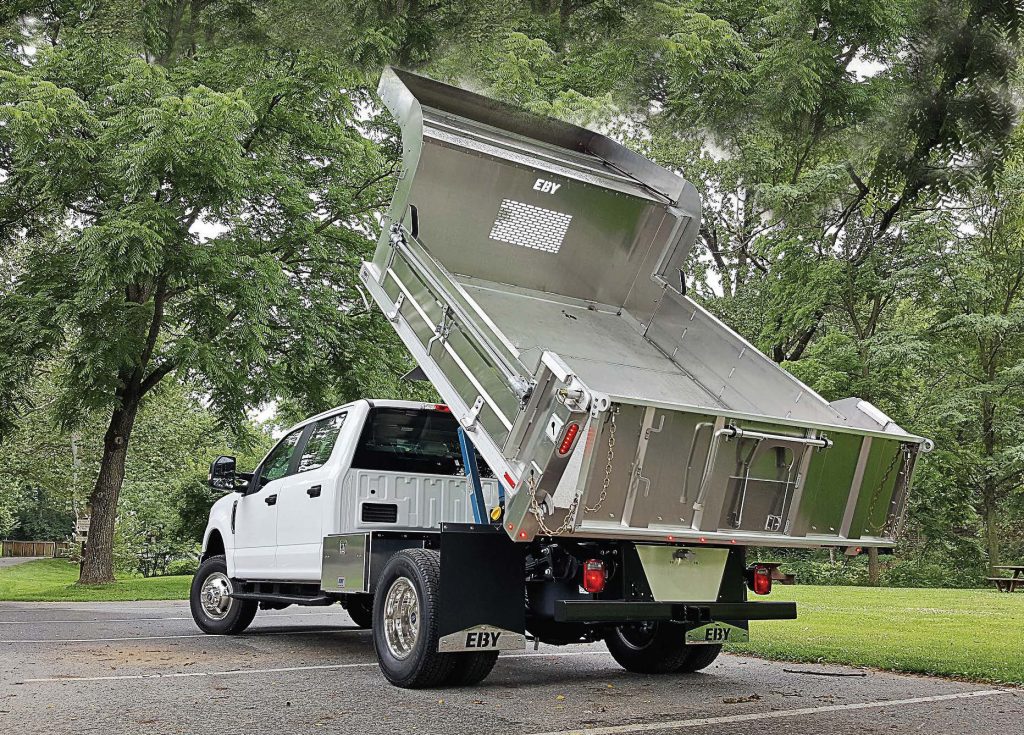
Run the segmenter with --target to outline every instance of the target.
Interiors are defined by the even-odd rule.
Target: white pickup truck
[[[536,115],[402,71],[387,69],[379,93],[402,128],[403,170],[374,258],[361,264],[360,280],[419,365],[414,377],[431,381],[445,404],[363,400],[326,412],[291,429],[251,474],[237,473],[233,457],[219,457],[211,466],[210,485],[233,492],[214,505],[191,595],[192,613],[203,631],[241,633],[260,608],[341,603],[357,623],[371,628],[379,664],[388,681],[406,687],[475,683],[486,677],[501,650],[522,649],[528,638],[553,645],[603,640],[617,661],[632,672],[690,673],[712,662],[725,642],[748,640],[750,620],[795,618],[794,603],[746,599],[769,592],[776,568],[746,562],[746,547],[892,547],[899,532],[918,456],[931,442],[906,432],[871,404],[853,397],[830,403],[790,375],[686,295],[684,271],[699,223],[700,201],[689,182],[596,133]]]

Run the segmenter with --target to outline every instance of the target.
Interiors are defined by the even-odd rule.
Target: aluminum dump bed
[[[399,70],[387,69],[380,82],[379,94],[402,126],[403,170],[373,261],[363,263],[360,278],[508,491],[504,528],[517,541],[542,535],[684,540],[781,546],[891,546],[901,523],[916,459],[931,443],[904,431],[875,407],[853,398],[829,404],[684,294],[681,273],[699,226],[700,202],[693,185],[602,135]]]

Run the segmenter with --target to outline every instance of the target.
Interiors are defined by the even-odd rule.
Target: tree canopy
[[[163,0],[105,2],[17,0],[0,12],[0,432],[11,435],[27,424],[44,374],[53,402],[51,415],[66,432],[98,420],[105,435],[91,499],[111,540],[132,427],[154,391],[167,380],[182,386],[224,425],[244,426],[247,410],[273,399],[288,418],[365,394],[397,396],[419,390],[397,379],[410,365],[385,322],[363,304],[355,272],[375,237],[398,170],[398,137],[371,92],[382,65],[395,62],[540,112],[601,129],[690,179],[703,195],[702,228],[686,277],[689,290],[746,337],[829,399],[857,395],[875,403],[907,428],[934,437],[940,448],[921,466],[910,526],[913,545],[957,554],[972,564],[1023,554],[1024,358],[1021,317],[1021,141],[1018,118],[1021,9],[1010,0],[766,0],[513,0],[456,2]],[[108,579],[112,551],[100,549],[87,578]]]

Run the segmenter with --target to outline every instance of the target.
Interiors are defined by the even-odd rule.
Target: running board
[[[336,603],[338,600],[323,594],[315,596],[257,593],[250,593],[236,592],[229,595],[233,599],[275,603],[303,605],[304,606],[326,606]]]

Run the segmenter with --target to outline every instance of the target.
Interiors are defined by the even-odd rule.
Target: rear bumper
[[[595,623],[614,623],[660,621],[669,621],[694,624],[702,624],[714,621],[784,620],[797,618],[795,602],[674,602],[578,600],[560,600],[555,603],[554,618],[558,622]]]

